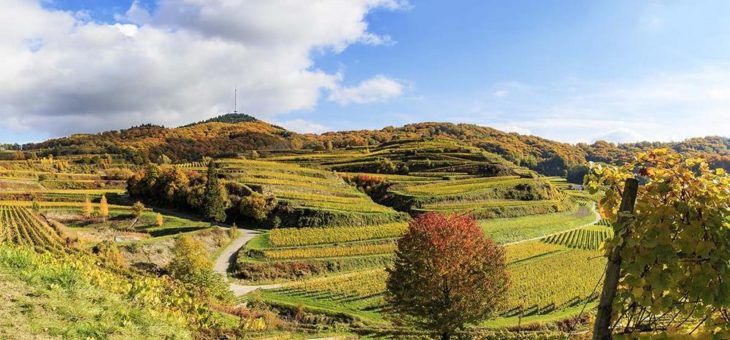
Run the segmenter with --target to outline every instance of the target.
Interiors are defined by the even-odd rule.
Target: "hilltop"
[[[672,143],[648,142],[620,144],[598,141],[591,144],[580,143],[572,144],[558,142],[535,136],[504,132],[493,128],[470,124],[459,124],[436,122],[426,122],[405,125],[401,127],[386,127],[379,130],[361,130],[334,132],[319,134],[299,134],[260,120],[246,114],[227,114],[203,121],[173,128],[154,125],[143,125],[116,131],[110,131],[94,134],[80,134],[48,140],[44,142],[23,145],[24,157],[53,155],[57,156],[80,155],[110,155],[138,164],[157,160],[164,156],[174,162],[187,162],[198,161],[205,157],[222,157],[233,156],[256,150],[260,153],[287,153],[320,152],[332,149],[352,149],[376,147],[384,143],[401,140],[424,140],[436,138],[451,139],[466,147],[475,147],[500,156],[515,165],[525,167],[545,175],[566,176],[570,169],[592,161],[619,164],[628,160],[638,151],[659,147],[668,147],[684,154],[706,156],[712,165],[730,169],[730,139],[726,137],[700,137]],[[21,157],[14,153],[5,153],[6,157]]]

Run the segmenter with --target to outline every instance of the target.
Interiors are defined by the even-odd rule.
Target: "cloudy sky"
[[[729,1],[627,1],[341,0],[1,0],[0,13],[0,142],[27,142],[79,132],[94,132],[150,122],[174,127],[232,111],[233,89],[238,88],[239,110],[301,132],[372,128],[423,121],[467,122],[569,142],[656,140],[680,140],[691,136],[730,135],[730,31]]]

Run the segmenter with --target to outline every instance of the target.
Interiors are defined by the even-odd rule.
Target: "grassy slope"
[[[41,265],[30,265],[32,255],[14,250],[8,246],[0,246],[0,287],[2,303],[0,310],[0,338],[35,338],[35,336],[73,338],[116,338],[120,339],[173,338],[191,338],[186,330],[130,305],[123,297],[87,284],[82,273],[74,271],[56,271]]]
[[[577,210],[572,212],[558,213],[543,215],[526,216],[513,218],[482,220],[479,222],[486,235],[491,236],[497,243],[508,243],[538,237],[573,228],[589,223],[595,218],[588,207],[581,207]]]

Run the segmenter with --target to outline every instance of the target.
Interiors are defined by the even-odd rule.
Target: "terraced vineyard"
[[[388,223],[390,224],[358,227],[298,228],[280,228],[259,236],[249,242],[245,249],[239,252],[235,271],[239,277],[248,279],[275,280],[282,278],[300,278],[329,273],[338,273],[354,270],[365,270],[375,268],[382,268],[391,261],[396,248],[395,239],[401,236],[407,227],[407,223]]]
[[[574,190],[558,180],[538,176],[495,155],[453,140],[404,140],[384,144],[371,150],[364,149],[279,156],[262,160],[216,159],[222,181],[227,186],[274,196],[279,204],[274,211],[279,227],[256,237],[239,251],[231,274],[249,284],[282,283],[281,288],[258,293],[263,301],[332,314],[354,316],[368,322],[381,323],[386,273],[383,269],[392,263],[397,240],[406,230],[410,215],[430,211],[446,213],[467,213],[478,219],[485,233],[502,244],[531,239],[571,229],[591,222],[595,218],[587,200],[567,193]],[[115,227],[127,225],[131,204],[121,183],[109,182],[98,188],[104,180],[98,172],[85,174],[79,167],[72,172],[39,170],[31,165],[26,168],[0,171],[0,180],[11,184],[0,186],[0,216],[6,241],[42,249],[59,250],[64,243],[54,230],[37,220],[28,208],[36,201],[41,210],[61,216],[79,214],[88,196],[96,213],[101,194],[110,199],[111,218],[120,221]],[[565,236],[508,245],[506,251],[509,272],[513,280],[508,303],[500,313],[505,318],[513,318],[520,305],[526,315],[541,315],[569,307],[592,298],[590,290],[601,267],[600,260],[587,263],[587,257],[597,256],[595,241],[603,239],[599,227],[584,228],[587,236]],[[165,218],[165,226],[154,227],[154,212],[143,213],[145,228],[137,227],[134,233],[147,233],[145,244],[183,232],[205,228],[204,222]],[[359,175],[377,177],[384,182],[379,196],[349,179]],[[203,162],[177,164],[184,171],[201,173],[207,169]],[[70,227],[84,231],[93,222],[86,218],[67,222]]]
[[[614,234],[611,228],[600,226],[592,226],[549,236],[543,240],[546,243],[566,246],[571,248],[597,250],[605,240],[610,238]]]
[[[358,228],[344,227],[316,228],[280,228],[272,230],[268,235],[268,238],[274,247],[302,246],[324,244],[337,243],[378,239],[396,238],[402,235],[407,228],[407,223],[394,223],[382,225],[357,227]]]
[[[348,185],[338,176],[331,172],[301,167],[297,165],[262,161],[238,160],[221,160],[220,165],[227,179],[267,192],[273,193],[280,202],[284,202],[293,212],[283,218],[285,226],[312,227],[337,226],[361,226],[393,223],[407,220],[408,216],[392,209],[375,203],[365,194]]]
[[[298,259],[321,258],[335,257],[354,256],[371,255],[392,253],[396,248],[395,242],[378,243],[350,244],[338,246],[305,247],[303,248],[289,248],[265,250],[261,251],[261,256],[265,259],[277,260],[282,259]]]
[[[44,250],[56,252],[60,252],[64,250],[64,242],[58,234],[54,230],[34,216],[27,208],[15,206],[0,205],[0,241],[12,243],[33,248],[39,250]]]

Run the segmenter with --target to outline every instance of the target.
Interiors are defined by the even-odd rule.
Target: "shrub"
[[[132,209],[133,216],[136,218],[139,218],[144,210],[145,210],[145,207],[143,203],[139,201],[137,201],[137,202],[133,204]]]
[[[164,222],[164,218],[162,214],[158,213],[157,213],[155,217],[155,225],[159,227],[163,226]]]
[[[276,199],[273,195],[269,196],[265,196],[256,192],[252,192],[251,194],[242,198],[240,204],[240,211],[243,216],[246,216],[260,222],[266,220],[270,212],[276,207],[277,203]]]
[[[231,301],[232,295],[222,277],[213,271],[209,255],[203,243],[188,235],[181,235],[176,239],[175,244],[172,250],[173,258],[166,268],[172,277],[182,282],[188,286],[199,295],[222,301]]]

